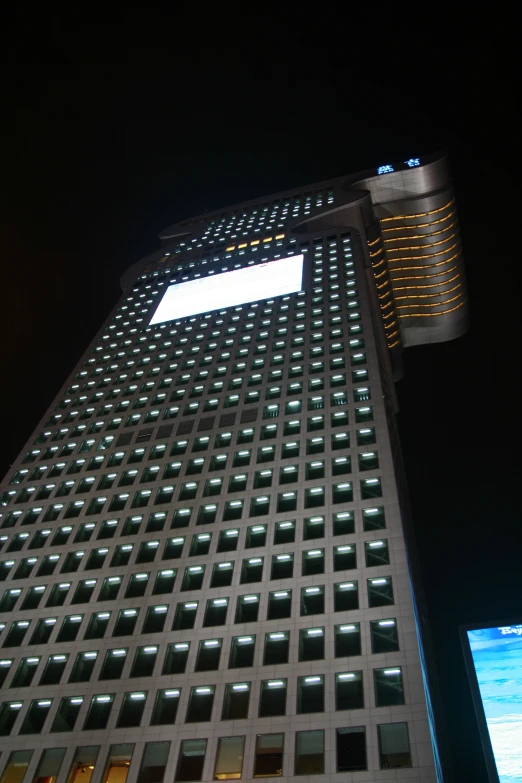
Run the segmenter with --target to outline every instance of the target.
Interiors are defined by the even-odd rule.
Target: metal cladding
[[[327,200],[312,199],[307,211],[287,215],[284,228],[286,238],[343,229],[355,231],[359,234],[367,266],[372,272],[386,341],[391,355],[396,377],[400,376],[400,354],[403,347],[452,340],[463,334],[468,326],[467,293],[455,198],[445,155],[433,155],[409,160],[279,193],[229,208],[226,213],[280,199],[287,199],[327,190],[332,196]],[[159,237],[167,247],[183,240],[188,244],[203,236],[205,225],[223,212],[206,213],[193,221],[177,224],[161,232]],[[122,287],[126,288],[137,272],[136,264],[122,277]],[[142,268],[153,268],[144,264],[148,260],[154,267],[157,253],[140,263]],[[203,242],[203,252],[210,250]]]

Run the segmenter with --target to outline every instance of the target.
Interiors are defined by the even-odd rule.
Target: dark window
[[[244,560],[243,560],[240,580],[241,584],[248,584],[261,581],[263,568],[263,557],[254,557]]]
[[[342,583],[334,584],[334,611],[347,611],[356,609],[359,607],[358,594],[358,582],[346,582]]]
[[[239,529],[232,529],[230,530],[224,530],[220,532],[218,540],[217,548],[217,552],[222,552],[235,551],[237,547],[239,535]]]
[[[271,579],[276,580],[287,578],[292,578],[293,574],[293,554],[281,554],[272,556]]]
[[[241,668],[253,666],[255,647],[255,636],[250,636],[246,635],[244,636],[233,637],[231,647],[229,663],[229,668]]]
[[[149,577],[149,573],[140,573],[138,574],[134,574],[130,577],[125,594],[125,598],[133,598],[142,597],[145,593],[147,586]],[[102,588],[102,594],[105,587],[105,582],[109,583],[109,579],[119,579],[121,583],[121,578],[116,577],[114,578],[109,577],[104,583],[104,588]],[[117,585],[113,585],[114,589]],[[101,593],[100,598],[101,600]]]
[[[287,683],[286,679],[275,679],[271,680],[262,681],[261,688],[259,706],[259,717],[269,717],[285,715],[286,709],[286,697]]]
[[[350,727],[336,729],[337,759],[337,772],[348,772],[366,770],[367,766],[366,746],[365,727]]]
[[[205,566],[187,566],[185,571],[181,588],[181,591],[188,591],[201,589],[205,571]]]
[[[320,730],[318,731],[304,731],[296,733],[295,758],[295,774],[298,775],[324,774],[324,731]]]
[[[88,730],[105,729],[111,712],[114,699],[114,694],[100,694],[92,697],[90,707],[82,730]]]
[[[207,601],[203,623],[203,627],[225,625],[228,606],[228,598],[217,598],[215,599],[210,599]]]
[[[152,676],[154,669],[158,651],[158,647],[153,645],[143,647],[139,647],[136,651],[130,675],[130,677],[145,677]]]
[[[356,568],[356,550],[355,546],[346,544],[347,545],[340,545],[334,548],[334,571],[350,570]]]
[[[137,778],[136,783],[162,783],[165,773],[170,747],[170,742],[151,742],[146,744]],[[67,783],[74,783],[70,781]]]
[[[282,590],[280,591],[273,591],[269,593],[267,616],[268,620],[287,618],[291,616],[292,600],[292,590]]]
[[[153,595],[167,594],[172,593],[174,586],[176,575],[176,569],[166,569],[158,571],[152,592]]]
[[[301,589],[301,608],[300,612],[302,616],[324,613],[324,586],[312,586]]]
[[[227,562],[218,563],[214,564],[212,572],[210,588],[231,586],[234,566],[232,562],[227,561]]]
[[[30,657],[28,658],[22,658],[13,678],[11,685],[12,688],[26,687],[30,687],[40,661],[40,657]]]
[[[69,656],[68,654],[58,654],[49,656],[47,663],[39,683],[41,685],[52,685],[59,684]]]
[[[274,544],[282,544],[293,543],[295,540],[295,520],[289,521],[277,522],[274,529]]]
[[[138,609],[126,609],[120,611],[113,631],[113,637],[129,635],[133,635],[138,616]]]
[[[140,726],[143,713],[146,701],[147,694],[144,692],[127,692],[124,696],[117,722],[117,727],[121,728],[136,727]]]
[[[222,641],[221,639],[211,639],[211,640],[200,641],[195,666],[195,671],[209,671],[218,669],[221,655]]]
[[[236,683],[226,685],[222,714],[222,720],[246,719],[248,715],[250,692],[250,683]]]
[[[250,525],[247,529],[245,545],[245,549],[252,549],[259,546],[265,546],[266,540],[266,525]],[[232,532],[227,530],[220,534],[220,537]],[[231,540],[237,545],[237,536]],[[225,551],[219,549],[218,547],[218,551]]]
[[[162,673],[164,675],[181,674],[185,672],[190,647],[189,643],[180,642],[178,643],[169,644],[166,653]]]
[[[374,677],[376,706],[391,706],[403,704],[405,703],[402,671],[401,667],[389,667],[391,668],[374,669]]]
[[[85,634],[84,639],[94,639],[103,638],[111,616],[111,612],[100,612],[92,614]]]
[[[101,680],[120,679],[126,661],[127,653],[127,649],[113,649],[107,651],[98,679]]]
[[[366,566],[368,567],[384,565],[388,565],[390,562],[388,545],[388,541],[385,539],[380,539],[375,541],[365,542],[365,552]]]
[[[89,682],[98,654],[96,651],[88,651],[78,654],[69,679],[70,684],[71,683]]]
[[[215,689],[213,685],[208,686],[192,687],[190,694],[189,703],[186,716],[186,722],[201,722],[210,721],[211,718]]]
[[[52,733],[56,732],[73,731],[76,723],[77,718],[83,702],[83,697],[79,696],[62,698],[50,730]],[[45,775],[44,780],[50,780]],[[54,783],[52,777],[50,783]]]
[[[194,627],[198,605],[198,602],[193,602],[181,603],[177,605],[172,630],[189,630]]]
[[[207,739],[199,739],[197,740],[182,740],[181,745],[175,779],[176,783],[193,783],[202,780],[203,770],[205,759]]]
[[[316,660],[324,658],[324,628],[313,628],[309,629],[302,629],[299,633],[299,661],[307,661]]]
[[[378,530],[386,527],[385,520],[384,509],[381,507],[374,507],[372,508],[367,508],[362,510],[363,524],[363,529],[366,531]]]
[[[298,677],[297,684],[297,714],[320,712],[324,712],[324,678],[321,674],[312,676]]]
[[[256,743],[254,767],[254,777],[269,777],[282,776],[283,772],[283,764],[284,734],[260,734],[256,735]]]
[[[408,728],[406,722],[377,725],[379,744],[380,768],[386,769],[412,768],[412,763],[408,733]]]
[[[354,515],[352,511],[341,511],[333,514],[333,535],[336,536],[340,535],[351,534],[355,532],[354,519]]]
[[[151,720],[151,725],[171,725],[175,723],[179,703],[180,689],[174,688],[175,689],[158,690]]]
[[[265,647],[264,652],[263,665],[272,665],[288,663],[289,653],[289,632],[278,631],[278,632],[269,633],[265,635]]]
[[[397,626],[395,619],[386,619],[382,620],[370,621],[372,653],[382,653],[395,652],[399,649]]]
[[[19,732],[20,735],[31,734],[38,734],[41,732],[52,704],[52,699],[38,699],[32,701],[27,712],[26,713]]]
[[[168,610],[168,606],[164,605],[154,606],[148,608],[146,614],[141,633],[146,634],[157,633],[163,630]]]
[[[369,606],[372,608],[380,606],[386,606],[394,603],[392,581],[391,577],[379,577],[367,581]]]
[[[42,618],[38,620],[30,640],[30,644],[45,644],[50,638],[57,621],[56,618]],[[16,624],[20,629],[23,626],[27,627],[30,623],[23,621]],[[15,646],[7,644],[11,631],[3,646]],[[20,642],[16,645],[19,646]]]

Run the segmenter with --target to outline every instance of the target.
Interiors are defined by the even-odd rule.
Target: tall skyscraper
[[[444,158],[417,159],[265,197],[197,217],[161,232],[162,249],[133,265],[122,277],[122,297],[20,454],[0,489],[0,615],[0,783],[169,783],[319,775],[333,781],[435,781],[442,748],[430,740],[431,683],[422,631],[424,620],[394,421],[397,409],[394,382],[400,376],[402,347],[454,338],[466,329],[466,295],[454,199]]]

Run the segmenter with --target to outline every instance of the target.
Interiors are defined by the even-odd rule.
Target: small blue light
[[[415,167],[420,166],[420,159],[418,158],[411,158],[405,161],[405,162],[408,167]]]
[[[394,172],[394,168],[391,164],[387,164],[381,166],[377,168],[377,171],[378,175]]]

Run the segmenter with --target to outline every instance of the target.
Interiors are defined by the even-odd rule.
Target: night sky
[[[333,4],[307,23],[305,7],[296,6],[291,18],[278,6],[273,14],[245,13],[244,6],[211,13],[202,5],[177,15],[135,10],[101,23],[58,16],[27,21],[22,16],[9,19],[4,42],[1,201],[2,243],[0,333],[2,436],[0,475],[7,470],[119,296],[119,276],[131,263],[158,248],[157,231],[178,220],[258,196],[441,149],[448,149],[455,186],[470,297],[471,329],[453,343],[409,349],[405,354],[406,377],[399,382],[399,424],[438,670],[457,781],[487,781],[458,636],[459,623],[522,617],[521,538],[515,461],[519,415],[519,300],[515,272],[520,260],[518,165],[514,152],[516,97],[507,42],[488,20],[469,30],[456,27],[447,9],[425,30],[421,18],[387,18],[371,5],[365,19],[342,16]]]

